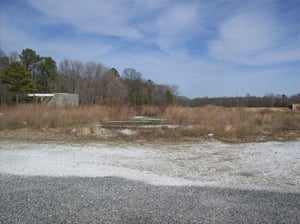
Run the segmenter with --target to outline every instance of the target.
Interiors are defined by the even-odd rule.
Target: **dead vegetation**
[[[300,134],[300,112],[283,109],[261,108],[257,109],[241,108],[228,108],[212,106],[199,107],[195,108],[181,107],[169,107],[165,108],[155,107],[131,107],[123,106],[119,107],[97,106],[62,108],[49,107],[41,105],[20,105],[16,106],[0,106],[0,138],[17,137],[17,133],[22,136],[26,133],[31,133],[36,136],[71,136],[72,138],[95,139],[124,139],[133,140],[138,139],[151,140],[169,140],[173,141],[190,140],[196,140],[213,137],[225,141],[255,141],[278,140],[286,140],[299,138]],[[158,125],[144,126],[131,123],[130,127],[121,125],[114,127],[107,125],[110,121],[126,121],[131,122],[134,115],[157,117],[161,119],[162,123]],[[134,131],[126,134],[120,130],[129,128]]]

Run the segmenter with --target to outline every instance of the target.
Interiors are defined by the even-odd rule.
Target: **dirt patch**
[[[252,172],[241,172],[237,174],[244,177],[250,177],[248,178],[253,177],[256,175]]]
[[[45,140],[56,140],[75,141],[73,140],[82,141],[86,140],[101,141],[117,141],[115,140],[126,141],[139,140],[153,142],[151,141],[170,142],[187,142],[217,140],[230,143],[257,142],[278,141],[291,141],[300,139],[300,131],[286,131],[274,134],[269,132],[265,133],[259,133],[246,136],[241,136],[237,137],[230,135],[220,135],[216,134],[212,135],[201,129],[182,126],[178,126],[170,128],[166,126],[159,126],[145,127],[141,126],[110,128],[100,125],[90,125],[86,126],[69,128],[47,128],[39,129],[21,128],[13,130],[0,130],[0,139],[5,140],[5,139],[34,141]]]

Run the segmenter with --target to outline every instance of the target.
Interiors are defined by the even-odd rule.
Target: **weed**
[[[86,127],[92,124],[103,124],[109,121],[131,121],[132,117],[136,115],[149,116],[159,118],[170,124],[179,126],[175,128],[168,128],[164,126],[150,130],[140,128],[136,138],[157,139],[173,139],[206,137],[208,133],[212,133],[218,138],[226,138],[230,139],[234,138],[243,139],[253,136],[259,136],[269,132],[268,136],[275,136],[281,133],[293,131],[300,132],[300,113],[295,111],[285,110],[259,109],[237,108],[226,108],[213,106],[209,106],[194,108],[172,106],[162,109],[158,107],[147,106],[136,108],[125,106],[86,106],[65,108],[55,107],[50,107],[43,105],[28,105],[8,106],[0,106],[0,130],[13,130],[23,128],[39,130],[66,128],[70,128],[74,127],[79,128]]]

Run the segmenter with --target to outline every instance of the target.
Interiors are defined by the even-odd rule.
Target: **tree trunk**
[[[20,94],[16,93],[16,102],[17,106],[19,102],[19,95]]]

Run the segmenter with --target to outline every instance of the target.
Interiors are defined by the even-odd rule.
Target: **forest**
[[[105,66],[100,63],[92,62],[85,63],[66,59],[60,62],[58,66],[52,58],[38,55],[33,49],[24,49],[19,56],[17,52],[12,52],[7,55],[2,51],[0,51],[0,104],[11,104],[30,101],[26,93],[52,93],[56,92],[73,93],[79,93],[80,105],[92,105],[96,104],[105,105],[119,105],[128,104],[131,106],[150,105],[174,105],[178,87],[159,84],[154,83],[152,80],[145,80],[141,73],[132,68],[125,68],[121,75],[115,68],[110,68]]]
[[[49,56],[42,56],[38,54],[32,49],[25,48],[20,54],[14,51],[7,54],[0,49],[0,104],[16,104],[29,102],[33,99],[27,97],[27,93],[52,93],[56,92],[75,93],[79,94],[80,105],[119,105],[140,106],[144,105],[151,106],[164,106],[174,105],[194,107],[210,105],[229,107],[288,107],[293,103],[300,103],[300,94],[289,96],[282,94],[280,95],[268,94],[262,97],[248,95],[243,97],[217,97],[213,98],[205,97],[200,97],[192,99],[179,95],[179,87],[175,85],[158,84],[150,80],[144,79],[141,73],[132,68],[127,68],[120,74],[117,69],[108,67],[100,63],[94,62],[84,62],[65,59],[58,64]]]

